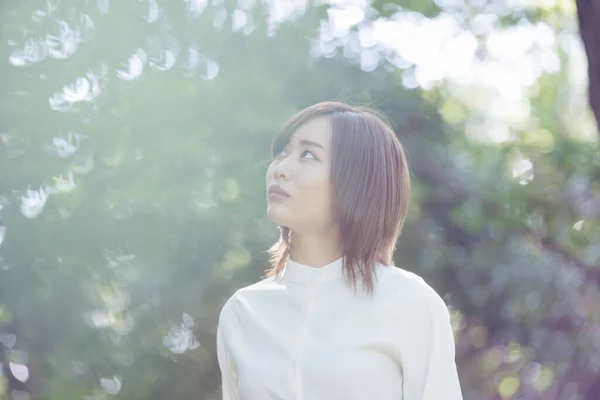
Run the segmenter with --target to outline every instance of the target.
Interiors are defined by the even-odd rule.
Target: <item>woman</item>
[[[270,399],[341,400],[454,400],[462,398],[455,362],[455,345],[447,308],[439,295],[418,276],[393,265],[392,256],[407,210],[410,190],[409,172],[403,148],[388,124],[371,111],[335,102],[315,104],[293,116],[278,132],[272,144],[272,162],[266,173],[268,216],[280,229],[281,237],[270,250],[272,264],[264,280],[239,290],[225,303],[220,315],[217,337],[218,359],[222,375],[223,399],[264,400]]]

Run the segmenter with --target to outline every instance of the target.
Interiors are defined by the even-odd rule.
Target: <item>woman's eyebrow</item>
[[[308,140],[299,140],[299,143],[305,146],[311,146],[321,148],[321,149],[326,150],[324,146],[317,142],[312,141]]]

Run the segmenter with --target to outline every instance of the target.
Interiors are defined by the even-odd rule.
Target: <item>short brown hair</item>
[[[393,252],[407,212],[411,189],[409,168],[403,147],[389,124],[374,110],[364,107],[355,107],[339,102],[323,102],[308,107],[291,117],[278,131],[272,143],[271,150],[273,158],[285,147],[296,130],[311,119],[321,116],[329,117],[332,129],[331,148],[331,168],[333,217],[339,223],[344,261],[344,275],[355,290],[359,275],[367,293],[373,293],[376,264],[393,265]],[[281,226],[280,239],[267,251],[270,255],[271,268],[267,270],[266,277],[278,276],[283,270],[289,254],[291,243],[291,229]]]

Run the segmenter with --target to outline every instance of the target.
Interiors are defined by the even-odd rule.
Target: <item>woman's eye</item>
[[[285,150],[281,150],[280,152],[275,155],[275,158],[280,158],[284,156],[285,156]]]
[[[301,153],[301,158],[308,158],[317,159],[317,158],[313,152],[306,150]],[[274,159],[280,159],[285,157],[288,155],[285,149],[284,149],[279,152],[280,153],[275,154]]]
[[[311,158],[316,159],[315,155],[311,152],[309,151],[305,151],[302,153],[302,157],[304,157],[305,154],[307,154],[311,156]]]

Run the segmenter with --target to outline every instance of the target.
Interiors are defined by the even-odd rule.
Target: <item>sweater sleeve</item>
[[[402,367],[404,400],[462,400],[462,394],[455,359],[455,343],[450,321],[448,310],[442,298],[423,281],[408,301],[399,307],[401,311],[401,325],[397,327],[399,357]]]
[[[231,353],[231,338],[237,327],[235,323],[236,319],[234,305],[234,298],[232,297],[224,305],[219,317],[216,340],[217,342],[217,351],[218,363],[221,371],[222,395],[222,400],[239,400],[237,384],[237,369]]]

